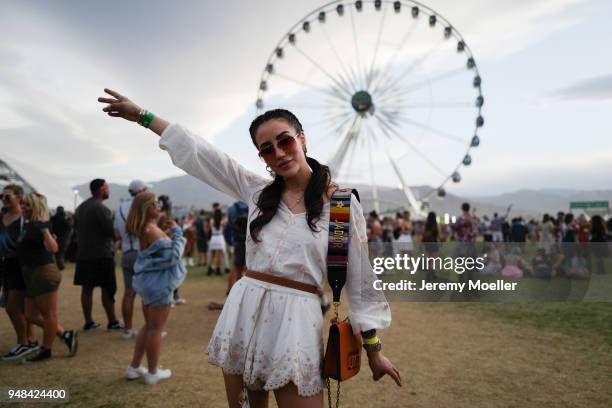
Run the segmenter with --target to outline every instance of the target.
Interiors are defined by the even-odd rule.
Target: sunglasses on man
[[[299,133],[294,136],[287,134],[282,135],[281,137],[276,140],[276,146],[280,149],[286,154],[292,153],[296,149],[297,143],[296,139],[299,135]],[[266,142],[259,150],[259,156],[263,159],[267,161],[272,160],[275,156],[275,145],[271,142]]]
[[[0,200],[10,201],[9,200],[15,195],[11,194],[0,194]]]

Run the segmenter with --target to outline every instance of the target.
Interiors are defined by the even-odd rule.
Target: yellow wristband
[[[380,341],[378,337],[379,336],[375,336],[367,339],[365,339],[365,343],[369,345],[372,345],[378,343]]]

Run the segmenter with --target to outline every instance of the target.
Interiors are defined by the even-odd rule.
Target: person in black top
[[[506,219],[502,224],[501,229],[502,227],[502,232],[503,242],[510,242],[511,240],[511,228],[510,224]]]
[[[55,256],[57,265],[60,270],[64,270],[64,257],[72,232],[72,227],[68,219],[67,219],[64,207],[58,206],[55,213],[51,218],[51,229],[56,238],[58,245],[58,250]]]
[[[511,231],[511,238],[512,242],[524,243],[526,241],[526,237],[527,233],[525,225],[524,225],[522,217],[517,217],[512,220]]]
[[[21,263],[26,292],[25,310],[28,321],[43,328],[44,335],[42,347],[35,353],[25,359],[23,363],[33,363],[51,358],[51,347],[56,335],[62,339],[67,346],[71,356],[76,353],[78,344],[76,332],[72,330],[67,331],[58,323],[57,314],[57,293],[61,279],[61,273],[56,264],[53,255],[58,249],[58,244],[51,234],[48,209],[45,197],[37,193],[30,193],[24,198],[23,205],[24,217],[28,220],[18,243],[17,252]]]
[[[609,218],[606,223],[606,233],[605,237],[607,242],[612,242],[612,218]]]
[[[109,187],[104,179],[94,179],[90,184],[91,197],[79,205],[75,213],[75,227],[78,243],[77,260],[73,284],[82,286],[81,301],[85,322],[83,329],[87,331],[97,329],[100,325],[92,320],[92,300],[94,288],[99,286],[102,290],[102,303],[108,319],[107,330],[123,330],[123,324],[116,319],[114,307],[114,296],[117,290],[113,246],[115,238],[112,213],[102,202],[109,198]]]
[[[439,255],[440,247],[439,230],[436,213],[432,211],[428,213],[422,237],[422,241],[424,246],[425,252],[428,257],[434,258]],[[426,277],[426,281],[433,281],[437,279],[436,271],[434,267],[426,268],[427,272]]]
[[[564,257],[564,262],[567,267],[572,259],[576,254],[577,245],[576,244],[577,240],[576,225],[573,213],[568,213],[564,215],[563,221],[566,226],[566,228],[562,236],[561,244],[562,248],[562,252]]]
[[[194,222],[194,225],[196,229],[196,240],[198,255],[197,266],[205,266],[207,263],[208,241],[208,233],[209,227],[208,222],[206,218],[205,211],[201,209],[198,216]]]
[[[606,272],[604,266],[605,260],[609,255],[610,250],[608,244],[608,239],[605,225],[603,219],[599,214],[592,217],[591,222],[590,241],[592,246],[592,250],[591,252],[595,259],[596,267],[596,272],[599,274],[603,274]]]
[[[6,310],[17,336],[17,344],[6,354],[1,357],[3,361],[14,360],[25,356],[39,348],[32,330],[32,325],[27,322],[24,311],[25,299],[25,285],[21,272],[21,267],[16,252],[17,242],[24,225],[22,214],[21,202],[23,195],[23,190],[21,186],[10,183],[3,188],[1,198],[3,205],[0,226],[0,275],[2,279],[2,286],[3,294],[6,298]]]

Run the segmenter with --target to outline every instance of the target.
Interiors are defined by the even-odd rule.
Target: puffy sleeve
[[[159,143],[160,148],[168,152],[174,165],[216,189],[231,196],[236,199],[248,203],[251,195],[259,188],[266,184],[268,180],[248,170],[226,154],[220,151],[209,142],[186,129],[178,124],[172,124],[167,127],[162,134]]]
[[[365,220],[362,207],[356,197],[352,194],[351,201],[349,236],[350,237],[348,262],[347,281],[345,288],[349,304],[349,315],[353,330],[355,333],[372,329],[380,330],[389,327],[391,320],[390,309],[383,292],[374,289],[373,283],[377,278],[369,259],[368,244]]]

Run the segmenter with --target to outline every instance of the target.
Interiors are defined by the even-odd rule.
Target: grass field
[[[611,407],[612,400],[612,303],[548,303],[526,304],[392,302],[393,325],[382,333],[384,352],[400,369],[404,384],[402,388],[396,387],[389,378],[373,383],[365,359],[360,374],[342,385],[341,407]],[[40,387],[63,386],[70,388],[70,407],[222,407],[226,406],[224,389],[220,369],[207,363],[205,348],[219,313],[206,310],[209,301],[224,301],[225,277],[206,277],[202,268],[192,269],[181,291],[188,303],[172,310],[167,328],[169,333],[164,342],[161,364],[173,370],[173,378],[155,386],[147,386],[140,382],[124,382],[123,375],[132,353],[133,341],[121,341],[118,334],[102,330],[80,334],[80,350],[74,358],[67,358],[64,346],[56,342],[53,360],[33,366],[5,363],[0,364],[0,387]],[[59,317],[63,325],[69,328],[83,326],[78,288],[72,285],[73,268],[69,266],[60,289]],[[8,350],[16,342],[8,319],[4,313],[0,319],[0,351]],[[106,324],[97,290],[94,305],[94,319]],[[139,309],[136,314],[136,327],[143,323]],[[276,406],[271,394],[270,406]]]

